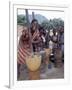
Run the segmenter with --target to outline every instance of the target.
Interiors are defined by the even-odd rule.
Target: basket
[[[41,56],[39,55],[33,55],[26,58],[26,64],[28,68],[30,71],[34,71],[38,70],[41,64]]]
[[[48,56],[51,54],[52,50],[49,48],[45,49],[44,49],[47,57]]]
[[[48,65],[50,61],[49,58],[50,55],[52,51],[50,48],[46,48],[48,49],[45,49],[45,63]]]

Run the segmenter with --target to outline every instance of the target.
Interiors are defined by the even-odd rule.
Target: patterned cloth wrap
[[[29,36],[28,40],[23,40],[23,35],[21,35],[19,42],[17,53],[17,62],[20,64],[25,64],[26,57],[30,56],[31,54],[31,45],[30,38]]]

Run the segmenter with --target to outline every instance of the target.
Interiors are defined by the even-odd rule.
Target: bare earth
[[[40,79],[63,79],[64,77],[64,66],[63,66],[59,68],[55,68],[53,64],[52,63],[52,68],[50,69],[47,68],[47,66],[43,65],[40,67]],[[19,76],[18,80],[29,80],[29,76],[28,71],[26,65],[25,67],[23,66],[21,67],[20,78]]]

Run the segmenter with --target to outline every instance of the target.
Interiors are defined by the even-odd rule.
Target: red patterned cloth
[[[31,45],[30,40],[25,40],[25,42],[22,38],[22,35],[19,41],[18,49],[17,52],[18,50],[17,55],[17,59],[18,63],[23,64],[25,64],[26,57],[30,56],[31,54]]]
[[[40,51],[40,50],[42,46],[41,47],[42,41],[42,39],[41,39],[39,30],[36,31],[32,34],[32,38],[34,50],[36,52]]]

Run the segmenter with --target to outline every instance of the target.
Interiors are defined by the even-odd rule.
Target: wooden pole
[[[29,17],[28,13],[28,9],[25,9],[26,14],[26,18],[28,27],[30,27]]]
[[[27,24],[29,29],[30,40],[31,44],[31,49],[33,53],[33,51],[32,40],[31,30],[30,29],[30,25],[29,18],[28,9],[25,9],[26,15]]]
[[[32,12],[32,19],[35,19],[34,12]]]

